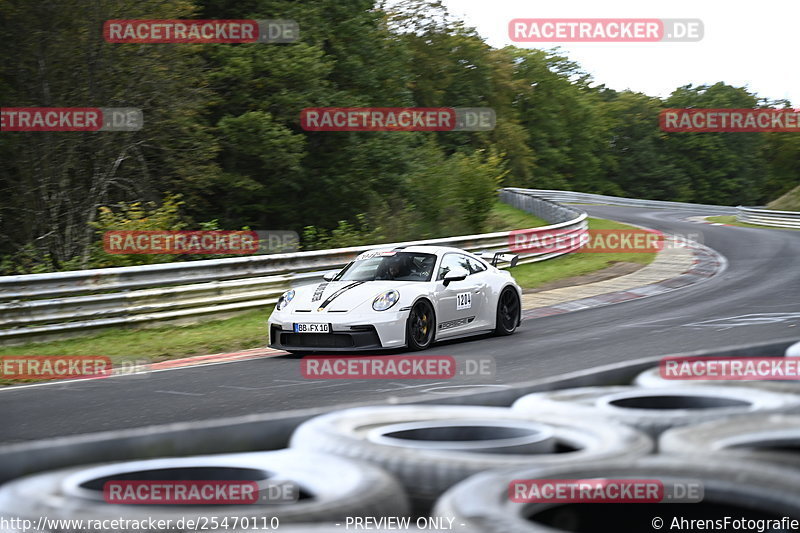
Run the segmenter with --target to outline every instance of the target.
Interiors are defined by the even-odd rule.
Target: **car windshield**
[[[385,280],[426,282],[431,280],[437,258],[434,254],[405,252],[381,252],[381,254],[356,260],[345,267],[336,277],[336,281],[362,281]]]

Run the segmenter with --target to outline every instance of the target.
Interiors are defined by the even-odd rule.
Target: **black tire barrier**
[[[772,415],[768,416],[756,416],[711,422],[703,424],[672,429],[661,435],[659,445],[662,453],[693,456],[710,456],[731,461],[762,461],[800,469],[800,415]]]
[[[757,463],[718,461],[708,458],[699,460],[653,456],[629,461],[599,461],[587,464],[484,472],[472,477],[451,488],[436,503],[434,515],[454,517],[456,523],[463,523],[470,533],[634,533],[650,531],[698,531],[693,527],[673,528],[674,520],[687,519],[720,520],[727,516],[747,520],[800,519],[800,472],[776,468]],[[703,494],[703,501],[692,503],[567,503],[514,502],[509,496],[509,488],[514,480],[621,479],[661,480],[665,485],[692,480],[701,483]],[[782,528],[769,528],[765,531],[790,531]],[[758,530],[746,527],[741,530]]]
[[[651,389],[630,386],[606,387],[589,387],[530,394],[519,398],[511,408],[522,413],[555,413],[564,416],[579,416],[606,418],[638,429],[656,437],[669,428],[695,424],[718,419],[757,413],[763,414],[788,412],[800,409],[800,395],[783,394],[750,388],[701,386],[693,387],[668,387]]]
[[[172,520],[173,525],[181,518],[199,520],[208,515],[261,521],[266,518],[276,518],[280,524],[343,521],[349,516],[404,516],[409,510],[407,499],[398,482],[387,473],[370,465],[340,457],[307,451],[286,449],[276,451],[146,460],[71,468],[41,473],[17,479],[0,486],[0,515],[38,520],[39,516],[51,519],[112,519],[121,517],[131,520]],[[275,483],[289,483],[298,488],[295,500],[233,505],[164,505],[149,503],[130,505],[105,503],[103,489],[108,481],[231,481],[256,482],[260,488]],[[199,528],[177,527],[173,531],[194,531]]]
[[[366,461],[395,475],[407,491],[416,513],[424,514],[443,491],[469,476],[488,469],[589,462],[603,459],[644,456],[653,450],[653,441],[643,434],[623,426],[579,418],[520,414],[506,408],[469,406],[425,406],[384,406],[347,409],[316,417],[300,425],[291,438],[290,447],[328,453]]]
[[[647,370],[639,374],[635,379],[633,384],[640,387],[649,388],[660,388],[674,386],[727,386],[753,388],[774,392],[788,394],[800,394],[800,381],[796,380],[668,380],[661,377],[659,367],[655,367]]]

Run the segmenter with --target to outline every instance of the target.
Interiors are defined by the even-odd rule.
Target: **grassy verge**
[[[151,329],[110,329],[96,335],[65,340],[0,348],[0,356],[13,355],[103,355],[118,361],[135,358],[159,361],[179,357],[227,352],[265,346],[267,341],[267,318],[272,310],[272,305],[266,309],[248,312],[233,318],[183,326],[170,325]]]
[[[767,207],[774,210],[793,211],[800,211],[800,186],[797,186],[779,198],[769,203]]]
[[[497,201],[494,205],[487,221],[485,232],[509,231],[516,229],[526,229],[536,227],[544,226],[548,224],[545,220],[539,218],[524,211],[515,208],[507,204]]]
[[[616,263],[625,262],[631,262],[646,265],[652,262],[656,258],[656,253],[577,253],[538,263],[533,263],[514,267],[511,271],[518,283],[524,288],[535,288],[550,282],[591,273],[611,266]],[[632,226],[604,219],[589,218],[589,229],[637,229]]]
[[[156,361],[198,355],[228,352],[265,346],[267,341],[267,320],[272,307],[261,310],[252,311],[233,318],[183,326],[173,325],[149,329],[111,329],[95,335],[73,339],[0,348],[0,356],[17,355],[105,355],[117,361],[135,359],[145,359]],[[588,273],[599,270],[619,261],[646,263],[651,262],[654,254],[633,253],[629,254],[578,254],[541,263],[516,267],[513,272],[523,286],[532,287],[546,282]],[[545,221],[506,205],[498,203],[493,210],[488,231],[500,231],[517,228],[527,228],[545,225]],[[596,229],[631,228],[628,226],[607,220],[590,219],[590,227]]]
[[[747,223],[739,222],[735,215],[728,215],[726,216],[716,216],[706,217],[706,221],[726,224],[741,227],[761,229],[774,229],[781,230],[798,231],[798,228],[783,228],[771,226],[758,225]]]

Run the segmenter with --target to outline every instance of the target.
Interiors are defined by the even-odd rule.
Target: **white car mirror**
[[[333,281],[334,278],[338,275],[339,271],[331,271],[333,272],[328,272],[323,275],[323,279],[326,281]]]
[[[446,287],[451,282],[464,280],[470,273],[465,269],[460,267],[455,267],[446,273],[443,279],[443,282]]]

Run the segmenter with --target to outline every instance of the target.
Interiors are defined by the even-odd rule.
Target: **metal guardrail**
[[[526,191],[539,197],[551,200],[555,202],[586,204],[599,204],[629,207],[662,208],[674,208],[719,214],[737,214],[737,207],[727,206],[653,200],[645,200],[570,191],[531,189],[517,189],[511,188],[510,191]]]
[[[531,189],[517,189],[511,188],[510,191],[526,191],[539,197],[568,204],[600,204],[627,207],[666,208],[675,208],[713,214],[736,215],[739,222],[749,223],[759,225],[786,228],[795,228],[800,229],[800,212],[768,210],[763,208],[739,206],[738,207],[653,200],[644,200],[570,191]]]
[[[768,210],[763,208],[747,207],[740,206],[738,209],[737,220],[740,222],[773,227],[800,229],[800,212]]]
[[[0,277],[0,345],[12,345],[71,337],[108,327],[143,326],[168,322],[196,322],[210,317],[221,318],[243,311],[265,307],[276,302],[279,296],[290,287],[320,281],[325,272],[342,267],[362,252],[378,245],[335,249],[127,267]],[[558,229],[567,234],[587,229],[587,214],[579,210],[537,197],[529,191],[503,189],[500,194],[501,200],[552,223],[531,231],[542,232]],[[508,249],[510,231],[387,244],[381,246],[424,244],[452,246],[473,251],[481,250],[496,251]],[[564,248],[553,251],[521,254],[520,263],[543,261],[575,250],[566,243],[575,242],[565,238]]]

